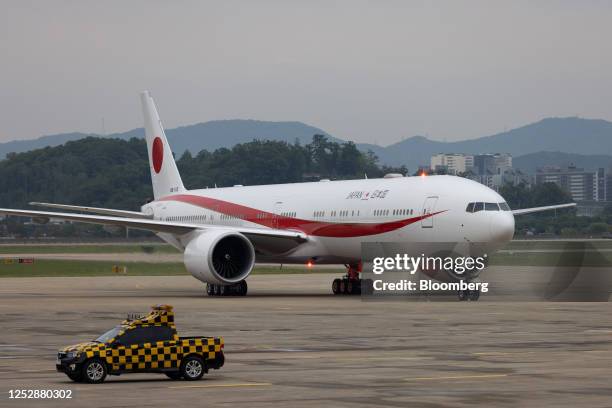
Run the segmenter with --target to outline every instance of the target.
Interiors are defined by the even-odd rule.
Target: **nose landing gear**
[[[479,299],[480,295],[480,291],[481,290],[478,289],[474,290],[459,290],[458,293],[458,297],[459,301],[476,301]]]

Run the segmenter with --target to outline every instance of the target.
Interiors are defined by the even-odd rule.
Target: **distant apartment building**
[[[607,173],[605,175],[605,201],[612,202],[612,164],[608,169]]]
[[[569,166],[565,168],[560,167],[546,167],[538,169],[535,178],[536,184],[549,183],[555,183],[562,189],[568,192],[574,201],[600,201],[601,197],[599,193],[600,188],[602,188],[602,184],[599,180],[600,172],[586,171],[582,168],[577,168],[573,166]]]
[[[606,201],[606,172],[604,168],[599,168],[596,173],[597,191],[597,201]]]
[[[465,173],[473,167],[474,161],[474,157],[475,156],[457,153],[440,153],[431,157],[430,164],[431,169],[436,172],[443,172],[456,175],[457,174]]]
[[[512,156],[509,154],[503,154],[498,153],[494,154],[482,154],[473,156],[474,169],[476,174],[483,175],[503,175],[504,173],[512,168]]]
[[[458,153],[439,153],[431,157],[430,164],[431,169],[436,173],[459,174],[469,174],[468,177],[489,187],[497,190],[505,183],[517,184],[521,182],[529,181],[519,172],[512,170],[512,156],[506,153],[484,154],[473,155]]]

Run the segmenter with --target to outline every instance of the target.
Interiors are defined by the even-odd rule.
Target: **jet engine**
[[[251,272],[255,262],[255,251],[251,242],[243,235],[234,231],[210,230],[201,233],[190,241],[187,245],[184,252],[184,262],[187,270],[196,278],[207,283],[225,285],[234,284],[246,278]]]

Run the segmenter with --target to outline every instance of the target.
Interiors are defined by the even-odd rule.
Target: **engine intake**
[[[239,282],[247,277],[252,271],[255,261],[255,252],[252,243],[242,234],[231,231],[216,231],[212,230],[201,233],[189,242],[185,249],[184,256],[184,262],[187,269],[194,277],[204,282],[214,284],[231,284]]]

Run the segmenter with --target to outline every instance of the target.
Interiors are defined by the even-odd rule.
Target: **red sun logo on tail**
[[[161,171],[163,160],[164,151],[163,143],[160,137],[156,137],[153,142],[152,151],[152,161],[154,170],[157,174]]]

